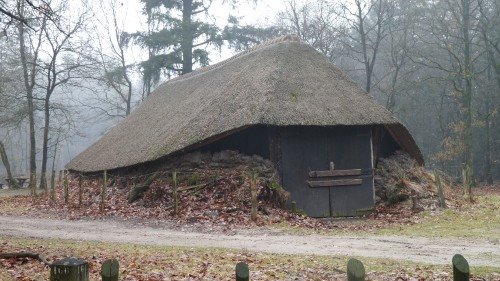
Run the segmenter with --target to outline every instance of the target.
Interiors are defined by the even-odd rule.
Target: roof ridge
[[[231,57],[214,64],[203,67],[189,73],[180,75],[165,82],[165,84],[172,82],[178,81],[193,77],[202,74],[219,67],[224,65],[229,62],[233,60],[254,52],[276,44],[284,42],[302,42],[299,36],[295,35],[285,35],[283,36],[277,37],[259,44],[237,54]]]

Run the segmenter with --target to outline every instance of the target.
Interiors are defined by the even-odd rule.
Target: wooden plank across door
[[[361,169],[351,169],[349,170],[334,170],[314,171],[310,171],[309,173],[309,177],[326,177],[345,176],[355,176],[363,174]]]
[[[315,181],[306,181],[310,188],[311,187],[329,187],[340,186],[357,185],[361,185],[362,183],[362,179],[339,179],[337,180]]]

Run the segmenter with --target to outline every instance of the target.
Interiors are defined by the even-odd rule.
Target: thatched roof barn
[[[124,168],[167,158],[172,155],[200,149],[237,149],[244,153],[261,155],[276,162],[281,167],[283,186],[291,191],[293,200],[296,181],[306,184],[309,171],[315,170],[362,169],[360,176],[367,176],[362,185],[367,191],[361,196],[368,197],[362,205],[348,206],[337,211],[330,208],[331,202],[321,208],[309,207],[305,201],[326,196],[319,190],[327,190],[326,198],[333,195],[328,188],[310,187],[314,191],[307,196],[301,188],[296,198],[298,207],[315,216],[350,214],[354,211],[371,207],[373,203],[373,176],[371,172],[378,157],[384,157],[398,149],[405,150],[419,162],[423,164],[423,159],[419,149],[407,129],[384,108],[336,67],[323,55],[293,36],[285,36],[263,44],[220,63],[198,70],[163,83],[131,114],[94,144],[76,157],[67,165],[67,169],[84,172],[91,172]],[[302,175],[298,178],[286,176],[292,171]],[[301,155],[309,155],[311,159],[305,161]],[[321,186],[333,186],[331,180]],[[322,163],[313,165],[307,161]],[[336,188],[334,193],[343,188]]]

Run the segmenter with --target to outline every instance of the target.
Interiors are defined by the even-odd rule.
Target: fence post
[[[293,214],[297,214],[297,208],[296,201],[291,201],[291,211]]]
[[[50,202],[51,204],[55,204],[56,198],[55,185],[55,181],[56,173],[54,169],[52,169],[51,178],[50,189],[49,193],[50,192],[49,196],[50,198]]]
[[[105,198],[107,186],[107,172],[108,171],[104,170],[103,177],[103,184],[101,192],[100,213],[104,213],[105,203]]]
[[[347,273],[348,281],[365,281],[365,269],[363,263],[356,259],[352,258],[348,261],[347,266]]]
[[[101,273],[102,281],[118,281],[119,279],[119,262],[115,259],[109,259],[103,262],[101,269]]]
[[[251,219],[252,221],[256,221],[257,219],[257,213],[258,205],[256,185],[257,185],[257,174],[254,172],[253,171],[250,175],[250,181],[251,201]]]
[[[68,180],[67,171],[65,171],[64,174],[63,184],[64,186],[64,200],[65,204],[67,204],[69,199],[69,184]]]
[[[467,195],[468,190],[467,189],[467,183],[468,179],[467,178],[467,173],[464,163],[462,166],[462,184],[463,194],[464,196]]]
[[[83,186],[83,180],[82,175],[80,172],[79,174],[78,182],[79,188],[78,198],[79,202],[79,207],[81,207],[83,199],[83,189],[82,184]]]
[[[446,201],[445,203],[445,198],[443,190],[440,176],[437,170],[434,170],[434,174],[435,178],[436,186],[439,198],[440,207],[445,208],[447,208]]]
[[[63,170],[59,170],[58,180],[58,184],[59,186],[62,182],[62,176]]]
[[[472,173],[473,175],[473,167],[467,166],[466,169],[468,184],[467,182],[468,190],[468,198],[470,203],[473,203],[473,196],[472,187],[474,184],[474,179]]]
[[[236,281],[249,281],[249,269],[247,264],[243,262],[241,262],[236,265]]]
[[[177,216],[178,212],[178,198],[177,181],[177,173],[175,170],[172,174],[173,187],[173,191],[174,207],[174,215]]]
[[[470,274],[469,265],[467,261],[463,256],[459,254],[455,254],[452,259],[453,271],[453,280],[456,281],[468,281],[470,276]]]

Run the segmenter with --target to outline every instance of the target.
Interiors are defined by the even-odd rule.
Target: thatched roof
[[[406,128],[384,108],[336,67],[323,55],[293,36],[285,36],[263,44],[220,63],[199,70],[168,81],[159,86],[147,99],[126,118],[94,144],[76,157],[67,165],[67,169],[88,172],[106,170],[130,166],[155,160],[181,150],[198,145],[216,137],[241,128],[259,124],[280,126],[299,125],[333,126],[338,125],[385,125],[404,149],[422,163],[422,157],[418,148]]]

